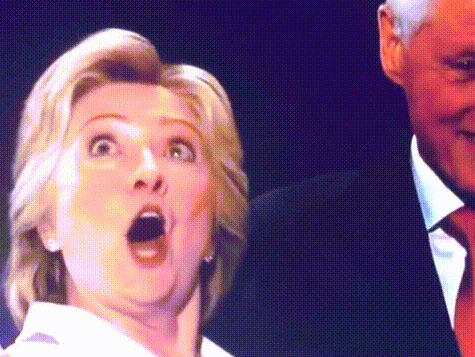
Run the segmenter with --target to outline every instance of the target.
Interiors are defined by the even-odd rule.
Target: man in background
[[[386,76],[405,91],[413,134],[380,153],[379,160],[366,163],[360,170],[322,176],[265,194],[253,201],[249,221],[249,251],[239,276],[239,282],[210,325],[208,334],[235,355],[261,356],[289,355],[416,355],[471,356],[475,355],[475,181],[475,0],[389,0],[378,9],[381,63]],[[401,113],[401,122],[408,119]]]

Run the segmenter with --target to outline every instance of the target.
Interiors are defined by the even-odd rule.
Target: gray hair
[[[390,8],[394,16],[395,20],[394,28],[397,34],[407,43],[411,37],[415,34],[429,14],[431,0],[386,0],[386,3]]]
[[[245,219],[247,207],[247,177],[242,169],[243,155],[230,104],[226,93],[217,80],[207,71],[188,65],[164,65],[160,60],[153,45],[145,38],[133,32],[117,29],[109,29],[95,33],[59,57],[42,75],[33,88],[25,104],[20,123],[13,167],[14,186],[10,198],[11,247],[7,270],[6,295],[10,310],[17,325],[21,327],[29,307],[34,301],[67,302],[64,281],[65,269],[61,254],[48,252],[41,243],[38,230],[40,224],[48,220],[50,208],[45,205],[42,195],[61,153],[62,144],[68,129],[72,107],[80,98],[91,90],[106,83],[121,81],[145,83],[160,85],[189,100],[198,112],[205,130],[204,134],[211,156],[213,171],[218,183],[217,192],[216,232],[215,236],[216,254],[213,265],[201,273],[203,301],[203,317],[208,315],[218,299],[230,286],[233,274],[245,245]],[[57,278],[59,264],[61,277]]]

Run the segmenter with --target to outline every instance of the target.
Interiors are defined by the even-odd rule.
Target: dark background
[[[212,72],[227,90],[232,101],[245,152],[245,165],[250,179],[251,197],[275,187],[325,172],[358,167],[365,158],[379,152],[394,139],[408,133],[408,124],[396,119],[397,113],[405,110],[403,94],[385,79],[379,64],[376,11],[380,1],[372,0],[320,0],[315,3],[308,1],[156,1],[140,2],[72,1],[1,1],[0,41],[1,55],[1,101],[0,160],[3,236],[7,236],[6,202],[10,184],[10,163],[16,128],[23,103],[32,85],[50,63],[67,49],[92,32],[108,27],[126,28],[140,33],[152,41],[164,61],[191,63]],[[6,253],[6,243],[3,239],[2,251]]]

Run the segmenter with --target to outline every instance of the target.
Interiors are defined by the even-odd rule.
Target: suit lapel
[[[391,295],[383,294],[382,298],[390,304],[383,303],[381,308],[386,308],[390,314],[387,319],[394,321],[394,329],[405,333],[407,352],[424,351],[431,351],[435,354],[452,355],[458,355],[455,338],[451,328],[442,290],[430,249],[429,241],[413,180],[410,164],[409,144],[407,143],[402,147],[396,147],[396,151],[386,156],[382,166],[373,170],[374,178],[380,177],[380,184],[370,197],[375,207],[381,207],[381,216],[386,218],[386,223],[382,222],[379,226],[384,228],[379,231],[381,241],[379,246],[386,246],[388,250],[386,257],[388,264],[384,265],[388,272],[382,273],[389,283],[385,285]],[[385,202],[381,202],[380,197],[385,197]],[[399,306],[388,306],[392,303]],[[378,239],[377,232],[374,239]]]

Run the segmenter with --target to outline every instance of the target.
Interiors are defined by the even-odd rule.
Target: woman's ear
[[[51,224],[47,223],[41,223],[37,228],[37,230],[39,237],[42,242],[43,246],[49,251],[53,253],[57,252],[60,250],[60,246],[55,236],[54,230]]]
[[[380,58],[382,67],[384,72],[388,78],[398,85],[403,85],[404,44],[400,36],[396,31],[395,26],[395,20],[391,10],[388,5],[384,4],[378,8],[378,19],[380,48]]]

